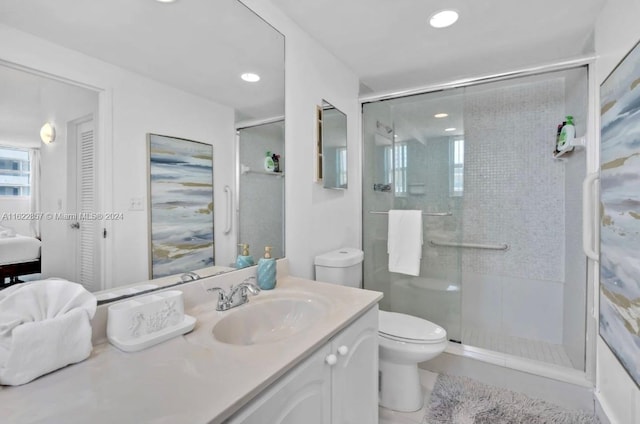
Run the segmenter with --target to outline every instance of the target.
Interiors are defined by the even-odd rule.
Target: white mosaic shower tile
[[[562,80],[554,79],[511,86],[469,91],[465,98],[465,179],[462,209],[462,237],[465,242],[498,244],[507,243],[511,248],[506,252],[475,249],[463,249],[462,262],[464,271],[545,280],[562,281],[564,276],[564,169],[561,163],[551,158],[558,120],[564,115],[564,88]]]

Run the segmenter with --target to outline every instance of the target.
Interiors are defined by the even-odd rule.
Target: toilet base
[[[380,359],[379,363],[380,379],[379,405],[386,408],[401,412],[413,412],[421,409],[424,403],[424,397],[420,383],[417,364],[398,364]]]

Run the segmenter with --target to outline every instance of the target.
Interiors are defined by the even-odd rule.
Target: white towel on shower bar
[[[402,273],[408,275],[419,276],[420,270],[420,263],[422,255],[423,234],[422,225],[422,210],[390,210],[388,215],[389,219],[388,226],[388,250],[389,258],[388,267],[390,272]]]

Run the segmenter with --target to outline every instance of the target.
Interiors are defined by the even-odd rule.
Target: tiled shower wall
[[[564,86],[562,78],[501,87],[484,86],[468,90],[465,97],[465,178],[463,204],[462,231],[464,241],[494,244],[507,243],[510,247],[507,252],[475,249],[463,250],[462,270],[478,274],[493,275],[551,281],[564,281],[564,168],[562,163],[552,159],[552,153],[558,121],[564,116]]]
[[[284,256],[283,218],[284,210],[284,179],[274,174],[247,173],[240,175],[238,196],[239,208],[239,243],[246,243],[250,245],[250,253],[256,260],[264,255],[264,246],[272,246],[272,257],[279,258]],[[280,167],[282,171],[286,171],[284,152],[284,122],[280,121],[239,130],[239,161],[241,165],[248,166],[252,171],[265,172],[264,165],[265,153],[269,151],[280,155]],[[249,207],[245,205],[262,205],[262,207]]]
[[[372,185],[381,179],[368,166],[364,167],[364,210],[365,288],[385,291],[384,303],[398,298],[409,299],[401,312],[411,313],[443,325],[453,323],[446,331],[455,336],[462,328],[559,344],[575,343],[577,358],[584,333],[572,323],[583,320],[585,303],[575,300],[575,307],[567,308],[566,299],[578,299],[578,287],[566,287],[566,275],[574,275],[577,286],[584,281],[575,273],[573,257],[582,256],[575,247],[580,235],[579,222],[566,216],[580,214],[580,169],[584,169],[584,155],[577,151],[566,162],[552,158],[557,126],[566,114],[572,114],[584,121],[581,110],[586,108],[580,93],[570,87],[564,75],[548,75],[469,87],[451,94],[463,104],[465,149],[464,192],[460,198],[449,194],[449,150],[452,137],[438,137],[403,139],[408,149],[407,184],[423,185],[424,193],[397,195],[372,191]],[[416,279],[388,272],[386,245],[387,220],[385,216],[367,214],[369,210],[385,211],[394,208],[439,212],[452,211],[451,217],[424,217],[424,239],[420,277]],[[421,107],[420,99],[414,98],[404,103],[400,100],[366,105],[364,120],[365,164],[377,163],[382,147],[375,140],[376,120],[395,127],[401,135],[407,133],[401,125],[410,108]],[[438,280],[461,285],[461,292],[448,292],[452,298],[450,310],[458,313],[458,325],[451,319],[433,316],[437,309],[431,301],[441,295],[433,289],[421,290],[415,287]],[[431,246],[429,240],[491,244],[509,244],[507,251]],[[402,285],[407,278],[417,285],[408,292]],[[424,95],[424,102],[433,102],[428,95]],[[576,336],[568,341],[565,332]],[[573,365],[582,368],[578,360]]]
[[[500,83],[469,89],[465,98],[465,188],[462,206],[462,239],[469,242],[510,245],[508,251],[461,249],[463,278],[462,326],[505,335],[561,344],[563,335],[563,288],[565,261],[565,183],[564,164],[552,158],[557,126],[566,112],[564,79],[521,81],[517,84]]]

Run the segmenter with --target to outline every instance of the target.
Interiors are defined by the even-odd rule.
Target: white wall
[[[619,0],[607,2],[596,24],[595,33],[595,45],[598,58],[596,65],[597,81],[600,85],[617,64],[640,39],[640,27],[637,23],[637,18],[640,14],[640,0]],[[640,422],[640,391],[619,363],[611,351],[599,336],[597,342],[597,352],[596,395],[603,409],[611,423],[618,424],[636,423]],[[598,304],[596,291],[595,305]]]
[[[107,141],[101,148],[111,166],[104,170],[112,187],[107,186],[113,199],[112,205],[104,205],[104,212],[124,212],[124,220],[107,222],[110,237],[106,238],[106,247],[114,252],[107,265],[112,277],[106,282],[106,288],[148,279],[148,238],[146,202],[147,196],[147,161],[146,134],[150,132],[200,141],[214,145],[214,201],[216,205],[224,205],[223,185],[234,186],[234,113],[232,109],[181,91],[71,50],[56,45],[4,25],[0,25],[0,39],[12,41],[0,44],[0,59],[12,63],[101,89],[100,105],[112,122],[101,122],[101,134]],[[235,255],[235,246],[224,249],[225,243],[232,244],[230,237],[222,234],[225,217],[223,212],[215,211],[216,261],[222,264],[230,263]],[[130,198],[142,198],[145,206],[143,211],[129,211]]]
[[[114,201],[112,210],[125,212],[125,220],[113,222],[114,268],[114,282],[119,283],[147,280],[148,270],[147,210],[141,211],[129,211],[129,200],[134,197],[147,200],[147,156],[146,133],[153,133],[183,138],[214,145],[214,205],[226,205],[223,189],[224,185],[234,186],[234,113],[232,109],[128,73],[113,90],[113,157],[115,165],[113,171]],[[235,246],[224,242],[231,237],[223,234],[226,210],[224,206],[215,208],[214,222],[216,249],[216,263],[225,266],[232,262],[236,251]]]
[[[98,104],[98,94],[94,91],[55,82],[42,84],[42,109],[50,112],[47,120],[53,123],[56,129],[56,138],[53,143],[40,145],[41,164],[40,193],[40,212],[69,213],[76,211],[68,207],[72,198],[75,205],[76,192],[75,187],[70,187],[70,180],[72,173],[67,171],[69,166],[73,166],[69,160],[70,141],[76,134],[69,134],[68,122],[97,112]],[[49,219],[41,219],[40,225],[42,244],[41,250],[42,266],[42,277],[47,278],[55,276],[73,281],[77,277],[75,257],[78,233],[70,227],[72,221]]]
[[[359,138],[360,112],[358,101],[359,80],[355,74],[303,31],[268,0],[242,0],[245,4],[285,35],[286,145],[287,169],[285,186],[286,244],[286,255],[290,262],[290,271],[292,275],[308,278],[314,278],[313,262],[315,255],[344,246],[361,247],[361,167],[360,163],[361,143]],[[321,105],[324,98],[347,115],[349,177],[347,190],[328,190],[314,182],[315,122],[316,105]]]

